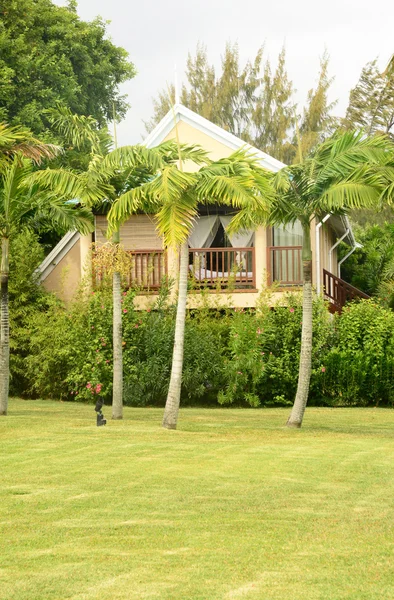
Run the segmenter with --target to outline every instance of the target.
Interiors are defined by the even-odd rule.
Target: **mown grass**
[[[8,417],[0,419],[1,474],[0,531],[0,600],[95,600],[196,599],[366,600],[394,598],[393,548],[394,544],[394,411],[381,409],[308,409],[302,431],[283,428],[288,412],[280,409],[259,410],[183,409],[178,432],[161,430],[161,409],[125,409],[125,420],[96,428],[93,406],[50,402],[11,400]]]

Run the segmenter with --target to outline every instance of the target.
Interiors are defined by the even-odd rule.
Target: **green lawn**
[[[394,598],[394,411],[381,409],[308,409],[302,431],[284,429],[288,410],[183,409],[178,432],[161,430],[161,409],[125,409],[125,419],[97,429],[93,407],[80,404],[11,400],[8,417],[0,419],[1,478],[0,525],[0,600],[142,600],[146,599],[175,600],[257,599],[310,600],[384,600]]]

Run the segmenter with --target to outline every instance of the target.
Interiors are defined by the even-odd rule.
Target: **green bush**
[[[24,395],[86,401],[93,400],[98,389],[109,403],[112,396],[112,296],[110,289],[92,293],[82,292],[72,305],[65,307],[52,295],[45,293],[37,284],[34,268],[41,257],[41,251],[36,238],[30,234],[15,241],[11,292],[12,392]],[[256,310],[210,309],[208,301],[202,310],[189,311],[186,322],[184,366],[181,398],[183,404],[229,404],[241,406],[276,406],[292,404],[296,392],[300,346],[302,311],[300,295],[288,295],[284,305],[269,309],[269,303],[261,301]],[[316,299],[313,306],[314,330],[311,385],[309,403],[317,405],[392,405],[394,397],[394,313],[371,300],[348,305],[340,316],[331,317],[324,302]],[[176,307],[168,306],[166,293],[158,297],[152,309],[137,312],[134,308],[135,291],[128,291],[122,297],[124,370],[124,400],[127,405],[164,405],[167,393],[171,368]],[[24,255],[27,259],[16,269],[17,264]]]
[[[332,405],[362,405],[379,404],[392,405],[394,398],[394,313],[371,300],[350,304],[344,308],[342,315],[335,318],[335,342],[324,358],[325,364],[321,385],[322,395],[328,399]]]
[[[260,306],[260,310],[248,312],[243,310],[235,311],[231,326],[229,346],[229,357],[226,363],[227,384],[224,390],[219,393],[219,403],[224,404],[234,403],[254,406],[291,405],[294,399],[297,383],[302,321],[302,309],[300,296],[289,295],[286,300],[286,306],[278,306],[270,310]],[[312,386],[315,375],[319,373],[322,351],[328,346],[330,333],[329,315],[326,307],[322,301],[315,301],[313,318],[314,322],[314,344],[312,362]]]

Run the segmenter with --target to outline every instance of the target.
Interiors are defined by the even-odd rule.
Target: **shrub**
[[[297,384],[302,318],[301,296],[289,295],[286,299],[286,306],[279,306],[267,311],[267,305],[254,312],[235,311],[231,327],[229,347],[229,357],[226,364],[227,384],[225,389],[219,393],[219,403],[224,404],[235,403],[240,404],[245,403],[252,406],[289,405],[293,402]],[[329,317],[327,309],[322,301],[318,300],[314,302],[314,345],[312,361],[313,369],[312,374],[319,371],[322,349],[327,346],[330,332]]]
[[[334,405],[342,404],[349,405],[388,404],[392,405],[394,398],[394,342],[393,336],[394,328],[394,313],[372,300],[364,300],[357,303],[352,303],[345,307],[341,316],[335,318],[335,343],[325,357],[325,371],[322,375],[321,389],[324,396]]]

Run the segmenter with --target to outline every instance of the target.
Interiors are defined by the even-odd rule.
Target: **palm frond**
[[[148,213],[155,212],[158,208],[159,204],[155,200],[155,196],[151,190],[151,181],[145,184],[132,189],[118,197],[112,205],[107,217],[108,221],[108,234],[110,235],[120,227],[126,220],[139,211],[143,211]]]
[[[190,161],[198,165],[210,164],[211,160],[209,158],[208,154],[204,149],[197,145],[181,144],[178,145],[175,140],[169,140],[162,143],[153,149],[163,158],[161,159],[168,164],[173,164],[179,162],[179,153],[180,153],[182,161]]]
[[[141,145],[136,145],[132,146],[126,146],[120,147],[108,153],[98,165],[97,169],[99,173],[109,177],[113,176],[117,172],[127,169],[131,170],[143,167],[145,169],[149,171],[153,174],[163,167],[165,164],[159,152],[155,149],[151,150]]]
[[[362,181],[342,181],[329,187],[321,196],[318,202],[318,206],[322,209],[328,212],[342,210],[346,207],[352,209],[373,207],[377,205],[381,194],[379,189],[374,186]]]

